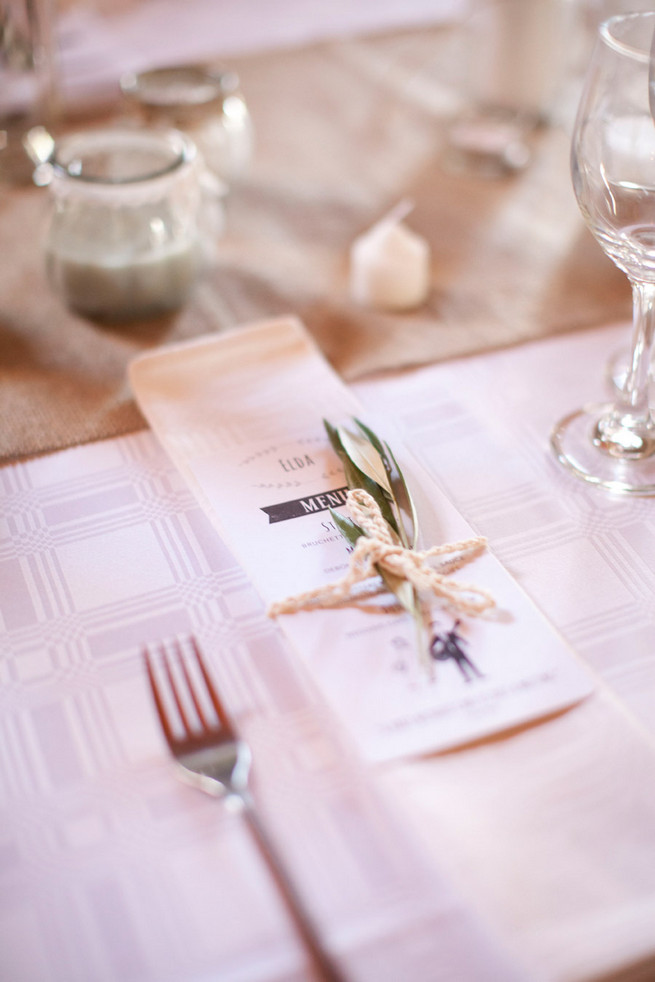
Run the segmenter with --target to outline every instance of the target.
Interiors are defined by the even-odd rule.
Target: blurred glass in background
[[[192,64],[159,68],[139,73],[126,73],[121,80],[121,89],[130,116],[139,124],[150,127],[174,127],[183,131],[194,141],[208,170],[221,185],[225,191],[243,175],[249,165],[252,153],[253,135],[250,115],[235,72],[210,65]]]
[[[14,184],[28,182],[32,178],[33,163],[26,150],[26,141],[32,128],[41,126],[47,129],[52,126],[57,112],[55,17],[54,0],[0,0],[0,180]]]
[[[478,0],[473,3],[460,32],[462,74],[460,84],[462,106],[450,125],[444,163],[450,169],[484,176],[495,177],[522,170],[531,160],[530,139],[535,130],[551,121],[555,103],[568,63],[574,4],[569,0]]]

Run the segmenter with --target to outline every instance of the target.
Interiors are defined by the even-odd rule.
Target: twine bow
[[[370,494],[361,488],[348,491],[346,502],[353,521],[366,533],[358,538],[350,558],[349,570],[340,581],[304,592],[271,605],[267,613],[272,617],[313,607],[325,608],[338,605],[352,598],[352,588],[384,570],[398,579],[406,580],[419,592],[430,592],[463,614],[478,616],[496,604],[493,598],[485,589],[451,580],[448,575],[478,556],[486,547],[486,539],[478,537],[432,547],[422,551],[407,548],[400,544],[381,514],[378,504]],[[440,564],[436,567],[427,561],[442,557]]]

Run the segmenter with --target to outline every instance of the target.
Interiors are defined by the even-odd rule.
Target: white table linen
[[[282,676],[271,672],[271,652],[284,651],[280,633],[267,618],[252,585],[224,547],[151,434],[145,432],[63,452],[0,470],[2,494],[0,787],[2,792],[0,951],[14,979],[254,979],[302,977],[302,955],[239,823],[215,802],[174,782],[143,681],[138,645],[146,638],[194,629],[212,653],[212,665],[262,767],[259,790],[269,825],[280,835],[335,950],[350,953],[358,978],[393,978],[393,958],[414,949],[406,928],[444,913],[465,930],[484,931],[521,966],[520,978],[576,981],[624,971],[642,958],[655,966],[655,687],[654,534],[652,500],[619,498],[588,488],[559,469],[546,446],[549,427],[562,412],[601,393],[605,358],[627,334],[623,327],[588,332],[354,385],[366,409],[393,417],[436,479],[598,678],[597,692],[578,707],[540,724],[457,751],[370,768],[342,759],[348,736],[339,731],[299,661],[281,658]],[[433,979],[434,951],[417,949],[418,978]],[[358,840],[362,814],[376,834]],[[418,907],[410,885],[420,884]]]

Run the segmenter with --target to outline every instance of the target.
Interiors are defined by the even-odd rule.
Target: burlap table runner
[[[233,60],[251,110],[258,139],[251,172],[229,199],[227,228],[215,267],[208,271],[188,306],[177,314],[151,323],[109,328],[68,313],[47,286],[39,244],[47,215],[47,193],[36,189],[0,191],[0,458],[4,461],[134,430],[144,425],[126,383],[127,360],[147,348],[264,317],[293,312],[301,317],[333,365],[348,380],[376,370],[394,369],[494,348],[630,315],[629,286],[585,231],[572,194],[568,166],[568,134],[555,127],[541,136],[533,165],[521,176],[491,182],[449,174],[439,165],[449,98],[447,87],[448,32],[435,29],[330,43]],[[430,241],[433,252],[433,290],[426,307],[407,315],[382,314],[357,307],[347,297],[347,254],[351,240],[404,195],[416,201],[408,223]]]

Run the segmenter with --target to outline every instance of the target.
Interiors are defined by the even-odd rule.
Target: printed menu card
[[[438,567],[444,591],[428,598],[426,632],[417,638],[415,618],[398,604],[377,574],[348,590],[337,606],[317,607],[312,594],[329,592],[348,575],[357,545],[341,532],[351,510],[343,461],[328,436],[324,421],[358,437],[357,419],[386,443],[411,493],[421,537],[414,551],[475,540],[474,532],[414,456],[392,434],[393,420],[367,419],[357,399],[327,363],[299,321],[290,317],[267,321],[148,353],[131,362],[130,380],[140,408],[225,541],[243,565],[268,607],[309,592],[307,607],[276,615],[279,626],[308,666],[331,707],[369,761],[446,749],[570,708],[590,693],[594,683],[584,667],[493,554],[493,542],[471,550],[460,567],[445,556],[420,558],[423,567]],[[451,604],[452,597],[493,598],[481,613]],[[380,587],[377,596],[368,596],[366,584]]]

